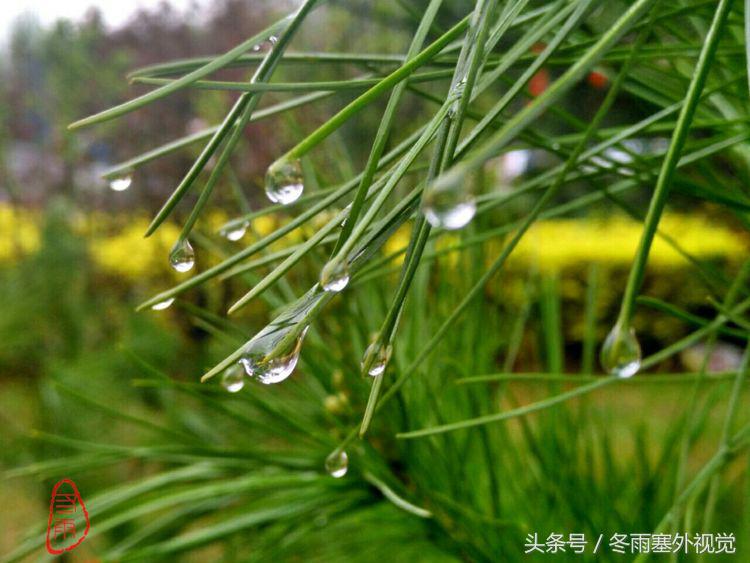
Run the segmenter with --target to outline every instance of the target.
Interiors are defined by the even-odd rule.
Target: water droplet
[[[476,205],[473,198],[469,197],[463,200],[453,203],[449,203],[445,201],[435,202],[425,208],[425,214],[428,221],[435,227],[442,227],[449,230],[456,230],[461,228],[468,224],[473,218],[476,212]]]
[[[434,184],[428,187],[424,195],[423,208],[425,216],[433,227],[440,227],[450,230],[460,229],[469,223],[473,218],[476,212],[476,202],[471,192],[466,189],[466,174],[457,167],[445,174]]]
[[[431,191],[425,196],[424,207],[424,213],[426,218],[433,227],[441,227],[450,230],[460,229],[469,223],[473,218],[476,212],[476,204],[474,198],[469,193],[446,191]]]
[[[373,342],[366,350],[361,365],[363,371],[369,363],[368,374],[371,376],[375,377],[383,374],[392,354],[392,345],[382,346],[377,342]]]
[[[287,205],[297,200],[301,195],[304,189],[302,168],[299,160],[287,160],[283,159],[275,162],[268,169],[265,180],[266,184],[266,192],[267,196],[272,202]]]
[[[157,311],[164,310],[171,306],[175,299],[176,298],[172,297],[152,305],[151,309]]]
[[[348,454],[343,450],[336,449],[325,459],[325,469],[328,474],[335,478],[341,478],[347,473],[348,467]]]
[[[246,221],[241,223],[232,225],[222,230],[221,234],[230,241],[234,242],[238,241],[244,237],[249,226],[249,222]]]
[[[307,327],[299,331],[298,325],[281,323],[276,325],[272,324],[250,341],[244,349],[240,362],[249,377],[256,377],[262,384],[274,384],[282,382],[290,376],[297,364]],[[283,348],[279,349],[282,344]]]
[[[609,374],[624,378],[629,378],[637,373],[641,365],[641,349],[633,328],[623,326],[618,322],[607,336],[601,349],[600,358],[602,366]]]
[[[172,268],[178,272],[183,273],[192,269],[195,263],[195,253],[193,248],[187,239],[179,239],[175,244],[170,252],[169,259]]]
[[[320,282],[323,289],[327,292],[340,292],[346,287],[350,279],[348,264],[344,261],[335,259],[328,262],[323,269],[320,276]]]
[[[257,53],[261,51],[268,51],[273,48],[276,44],[278,40],[276,36],[270,36],[265,40],[253,46],[252,50]]]
[[[127,173],[120,176],[116,177],[111,180],[109,185],[112,190],[118,192],[123,191],[129,188],[132,183],[132,173]]]
[[[231,393],[239,392],[244,386],[244,371],[239,364],[233,364],[226,369],[222,374],[221,383],[222,387]]]
[[[268,325],[257,334],[245,345],[240,361],[249,377],[257,377],[261,383],[268,384],[277,383],[289,377],[297,364],[303,340],[308,329],[307,322],[312,311],[319,306],[326,295],[317,285],[287,307]]]

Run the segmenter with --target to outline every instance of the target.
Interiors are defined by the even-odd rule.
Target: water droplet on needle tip
[[[630,378],[640,370],[642,358],[640,345],[633,328],[624,326],[617,322],[606,338],[601,349],[600,358],[602,366],[607,373],[623,378]]]
[[[176,272],[184,273],[192,269],[195,263],[195,253],[193,248],[187,239],[180,239],[174,245],[170,253],[169,260],[172,267]]]

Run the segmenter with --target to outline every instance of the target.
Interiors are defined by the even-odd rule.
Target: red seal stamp
[[[90,525],[89,516],[83,501],[75,483],[70,479],[65,478],[59,481],[52,490],[48,523],[46,535],[46,550],[53,555],[57,555],[73,550],[82,543],[89,531]]]

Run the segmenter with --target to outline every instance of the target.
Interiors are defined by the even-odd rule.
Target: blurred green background
[[[51,486],[59,477],[73,476],[85,499],[99,491],[171,470],[179,460],[154,454],[104,464],[106,452],[75,444],[79,441],[122,446],[132,452],[157,445],[164,436],[127,415],[194,435],[194,444],[226,451],[247,445],[247,457],[235,464],[242,475],[266,475],[265,465],[319,473],[326,447],[297,441],[295,423],[312,425],[335,441],[360,418],[367,396],[367,383],[357,378],[358,359],[385,310],[398,273],[356,286],[352,300],[338,303],[317,329],[288,390],[256,389],[229,400],[211,384],[199,389],[196,378],[225,354],[231,342],[260,328],[288,289],[282,285],[265,305],[257,305],[242,319],[240,335],[221,330],[205,311],[221,314],[248,282],[210,283],[166,311],[133,312],[136,304],[179,280],[167,265],[167,253],[179,230],[171,223],[147,240],[142,237],[148,222],[196,155],[197,146],[138,170],[128,191],[112,192],[100,175],[108,165],[221,120],[235,95],[191,90],[82,134],[67,132],[67,123],[147,90],[126,82],[127,70],[164,60],[224,52],[280,13],[278,3],[229,0],[215,4],[197,22],[163,4],[136,13],[126,25],[110,30],[94,9],[82,20],[43,25],[28,16],[13,26],[0,69],[0,415],[4,429],[0,461],[7,473],[0,486],[7,507],[0,517],[0,553],[10,553],[46,516]],[[635,383],[605,390],[536,417],[419,442],[395,442],[394,432],[458,418],[461,413],[495,412],[540,399],[563,383],[520,380],[483,386],[455,385],[455,378],[496,372],[596,374],[595,350],[612,323],[642,224],[606,201],[577,213],[537,223],[462,326],[423,367],[432,376],[377,420],[375,437],[354,458],[378,453],[407,494],[432,490],[437,523],[422,521],[385,500],[373,480],[319,485],[341,506],[316,507],[299,520],[314,528],[309,535],[269,522],[248,526],[248,534],[199,545],[185,560],[243,560],[250,551],[259,560],[374,560],[387,555],[400,561],[487,560],[504,549],[520,550],[527,532],[650,532],[672,497],[683,423],[695,424],[687,468],[693,472],[713,454],[731,381],[720,377],[706,384],[699,413],[683,412],[692,390],[688,380]],[[413,27],[397,2],[339,2],[317,11],[302,31],[299,43],[318,51],[403,52]],[[469,284],[502,244],[501,236],[467,252],[442,254],[423,276],[409,308],[396,361],[406,366]],[[721,277],[732,278],[747,255],[749,240],[739,221],[717,204],[676,198],[661,228]],[[238,184],[253,204],[262,205],[262,177],[268,164],[298,136],[331,115],[345,99],[337,95],[287,117],[261,121],[249,127],[232,167]],[[656,241],[643,292],[701,317],[713,314],[706,288],[687,262],[664,241]],[[319,167],[321,183],[360,167],[379,117],[374,110],[340,131]],[[636,322],[646,355],[688,334],[692,325],[659,309],[641,307]],[[737,533],[746,487],[741,460],[730,466],[722,483],[716,528]],[[488,186],[502,178],[509,188],[548,162],[532,150],[520,149],[486,168]],[[69,560],[91,560],[155,521],[146,514],[91,538]],[[220,257],[226,250],[208,240],[222,223],[239,213],[229,180],[217,193],[214,210],[201,224],[207,247]],[[737,370],[743,339],[724,333],[709,365],[714,373]],[[214,513],[211,499],[202,499],[204,507],[144,536],[165,541]],[[651,370],[656,374],[697,372],[704,349],[700,343]],[[297,81],[342,79],[341,70],[300,65],[286,72]],[[246,245],[289,217],[259,218],[239,245]],[[224,400],[259,425],[249,431],[244,420],[218,417]],[[602,94],[594,82],[582,84],[570,98],[600,100]],[[312,493],[270,489],[281,507]],[[292,274],[294,281],[314,280],[322,259]],[[408,229],[397,233],[382,252],[385,256],[408,243]],[[646,115],[625,98],[617,108],[617,115]],[[69,463],[48,471],[20,469],[64,459]],[[444,20],[466,8],[465,3],[448,1]],[[436,251],[461,241],[460,234],[440,239]],[[406,118],[423,110],[416,101],[402,108]],[[356,536],[373,548],[372,556],[360,553]],[[479,475],[472,467],[497,468],[497,476]],[[497,506],[483,495],[503,488]],[[177,556],[146,552],[145,561]],[[287,240],[300,240],[314,231],[312,226]],[[94,398],[120,414],[98,407],[82,396]],[[634,194],[629,203],[641,206],[647,198]],[[224,76],[237,79],[243,72],[230,68]],[[243,510],[228,501],[219,511]],[[366,539],[372,526],[382,535]]]

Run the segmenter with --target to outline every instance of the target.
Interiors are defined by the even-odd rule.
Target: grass
[[[51,478],[71,468],[93,484],[91,553],[109,560],[171,560],[184,554],[227,560],[522,560],[526,534],[568,533],[732,532],[743,555],[750,544],[745,472],[750,423],[743,417],[748,356],[719,377],[707,373],[712,346],[722,339],[741,351],[748,345],[746,267],[716,262],[669,228],[664,209],[688,210],[709,225],[706,237],[747,238],[747,93],[743,11],[735,2],[636,2],[604,6],[585,0],[549,2],[478,0],[472,7],[432,0],[419,10],[394,8],[415,32],[405,54],[292,52],[290,42],[319,2],[308,0],[292,14],[220,56],[160,64],[133,72],[136,81],[157,86],[147,94],[72,124],[75,129],[113,119],[186,87],[242,91],[221,124],[134,156],[107,173],[112,177],[139,167],[193,144],[205,143],[197,159],[144,232],[152,236],[191,203],[177,240],[191,239],[196,247],[199,273],[141,303],[141,310],[175,296],[181,314],[211,340],[187,377],[173,377],[175,367],[132,354],[133,385],[149,397],[150,407],[136,415],[93,391],[87,382],[49,393],[139,431],[137,440],[123,444],[101,440],[95,432],[58,432],[49,423],[32,436],[47,455],[10,471],[11,478]],[[272,182],[298,183],[277,173],[298,161],[306,193],[290,204],[261,208],[237,186],[229,162],[248,122],[294,112],[331,93],[360,92],[268,166]],[[635,220],[641,243],[626,257],[631,269],[611,274],[602,258],[587,266],[577,299],[564,299],[567,275],[550,266],[552,252],[515,267],[510,257],[523,253],[533,232],[556,251],[573,255],[595,235],[612,244],[624,230],[619,213]],[[274,365],[304,339],[299,365],[283,385],[261,385],[252,377],[238,395],[226,393],[216,378],[270,333],[274,343],[257,361],[260,369]],[[595,350],[612,324],[638,327],[645,353],[634,379],[596,374]],[[280,219],[242,248],[200,229],[216,187],[233,188],[235,218],[221,230],[248,225],[270,213]],[[294,63],[360,67],[358,78],[300,85],[288,68]],[[439,196],[472,209],[472,219],[462,230],[424,217]],[[610,231],[556,237],[545,229],[556,216],[605,221]],[[511,181],[504,177],[500,158],[514,149],[542,153],[541,166]],[[646,275],[664,248],[681,261],[679,290],[642,294],[668,283],[668,274]],[[365,165],[335,149],[364,114],[375,114],[375,131],[358,131]],[[707,340],[699,373],[679,375],[678,354]],[[131,463],[139,476],[105,487],[90,475]],[[256,69],[248,83],[209,80],[214,71],[230,66]],[[324,459],[347,452],[348,474],[339,480],[324,473]],[[42,547],[42,534],[32,532],[7,559],[18,560]],[[376,354],[366,352],[393,350],[383,374],[367,377]],[[710,299],[686,311],[679,294],[691,287]],[[277,32],[277,44],[263,55],[245,55],[251,46]],[[590,91],[582,81],[594,70],[606,79],[604,91]],[[346,272],[347,287],[325,292],[326,280]],[[289,93],[291,99],[261,106],[271,92]],[[665,144],[667,151],[644,149],[646,141]],[[670,321],[666,337],[651,327]],[[207,175],[197,199],[186,198]],[[578,338],[570,338],[572,322],[581,326]],[[542,79],[542,91],[530,89],[529,82]]]

